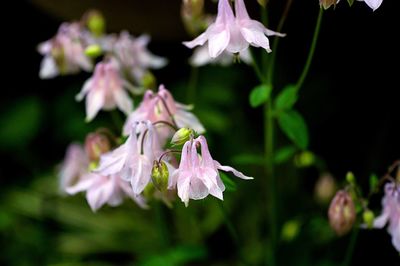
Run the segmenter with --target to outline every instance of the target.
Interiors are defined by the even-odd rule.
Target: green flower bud
[[[350,184],[355,184],[355,177],[353,173],[352,172],[348,172],[346,175],[346,181]]]
[[[367,211],[364,211],[363,216],[363,220],[365,224],[366,224],[368,228],[372,228],[373,226],[373,221],[374,223],[375,216],[373,212],[369,210],[365,210]]]
[[[194,133],[193,129],[187,128],[180,128],[174,135],[172,138],[171,143],[174,146],[182,145],[183,144],[190,139],[190,138]]]
[[[160,162],[159,163],[156,159],[153,164],[153,166],[151,174],[151,178],[154,185],[157,189],[161,191],[165,191],[167,189],[168,185],[169,172],[166,163],[162,161]]]
[[[308,167],[314,164],[315,162],[315,156],[312,152],[308,151],[303,151],[295,157],[295,163],[297,167]]]
[[[102,50],[100,46],[96,44],[88,46],[85,50],[85,55],[92,58],[95,58],[101,55],[102,55]]]
[[[96,36],[100,36],[104,34],[105,30],[105,20],[103,16],[100,12],[96,10],[91,10],[87,15],[87,19],[86,21],[88,29]]]
[[[157,82],[155,76],[149,71],[148,71],[143,75],[142,80],[142,86],[147,89],[152,89],[156,88],[157,84]]]

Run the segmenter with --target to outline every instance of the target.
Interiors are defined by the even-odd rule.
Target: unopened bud
[[[87,135],[85,142],[85,150],[88,156],[91,161],[97,161],[103,153],[110,151],[111,147],[110,141],[109,141],[108,137],[100,133],[91,133]]]
[[[329,7],[333,5],[336,6],[336,5],[338,1],[339,0],[320,0],[320,6],[324,8],[325,10],[329,8]]]
[[[308,151],[303,151],[295,157],[295,163],[297,167],[308,167],[314,164],[315,160],[315,156],[312,152]]]
[[[155,76],[149,71],[148,71],[143,75],[142,80],[142,86],[147,89],[153,89],[157,86],[157,82]]]
[[[174,146],[182,145],[183,144],[189,140],[190,138],[194,133],[193,129],[185,128],[181,128],[174,134],[171,140],[171,144]]]
[[[323,173],[318,179],[315,185],[315,196],[317,201],[322,204],[327,204],[332,198],[333,197],[336,190],[336,184],[335,180],[331,174],[329,173]]]
[[[182,2],[181,11],[181,15],[183,23],[187,31],[192,35],[196,35],[200,32],[203,31],[206,24],[204,13],[204,0],[183,0]]]
[[[332,228],[339,236],[343,235],[347,233],[351,230],[353,225],[355,221],[356,215],[354,203],[349,193],[343,190],[339,190],[336,194],[331,203],[328,211],[329,221]]]
[[[161,191],[165,191],[167,189],[168,185],[169,172],[166,163],[162,161],[160,162],[159,163],[156,159],[153,164],[153,166],[151,174],[151,178],[154,185],[157,189]]]
[[[348,183],[353,185],[354,183],[355,185],[355,177],[353,173],[352,172],[348,172],[346,175],[346,180]]]
[[[363,216],[363,220],[366,225],[368,228],[372,228],[373,227],[373,223],[375,218],[375,216],[373,212],[369,210],[365,210],[367,211],[364,211]]]
[[[96,44],[88,46],[85,50],[85,55],[92,58],[95,58],[101,55],[102,55],[102,50],[100,46]]]
[[[86,24],[91,33],[98,37],[99,36],[103,35],[105,31],[105,20],[103,16],[100,12],[96,10],[91,10],[93,11],[89,11],[86,16]]]

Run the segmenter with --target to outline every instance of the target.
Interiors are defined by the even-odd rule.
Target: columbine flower
[[[207,30],[192,41],[183,43],[189,48],[192,48],[199,45],[204,45],[208,40],[209,57],[215,58],[221,54],[225,50],[231,53],[239,53],[245,51],[250,45],[264,48],[267,52],[271,52],[267,36],[277,35],[282,37],[285,34],[278,33],[265,28],[260,22],[250,19],[243,0],[235,0],[235,7],[236,17],[234,14],[228,0],[219,0],[217,17],[215,22],[208,27]]]
[[[77,73],[81,69],[89,72],[92,68],[92,62],[85,56],[84,49],[84,43],[81,26],[77,23],[63,23],[60,27],[55,37],[38,45],[38,52],[44,56],[41,65],[39,75],[42,79],[52,78],[60,74],[63,75]]]
[[[357,0],[359,1],[363,1],[374,11],[378,8],[379,8],[382,3],[383,0]]]
[[[251,177],[247,177],[240,172],[229,166],[223,166],[212,158],[208,149],[206,140],[203,135],[197,138],[186,142],[183,147],[179,168],[174,172],[169,180],[169,190],[177,187],[178,195],[187,207],[190,199],[198,200],[204,198],[210,194],[219,199],[223,200],[223,192],[225,188],[217,170],[230,171],[236,176],[243,179],[254,179]],[[201,156],[197,150],[198,145],[201,149]]]
[[[338,235],[343,235],[349,232],[353,226],[356,216],[355,208],[354,203],[351,197],[347,191],[341,190],[337,192],[330,205],[328,212],[329,221],[332,228]]]
[[[101,156],[100,164],[96,172],[102,175],[111,175],[116,174],[120,176],[124,179],[130,181],[134,194],[137,195],[143,191],[151,179],[151,172],[154,160],[162,153],[158,141],[156,132],[150,121],[146,121],[139,124],[132,125],[130,134],[127,140],[124,144],[112,151]],[[136,135],[138,131],[139,136]]]
[[[87,121],[91,121],[96,115],[100,109],[109,110],[115,108],[116,106],[125,113],[128,114],[132,111],[132,102],[129,97],[127,92],[124,89],[125,81],[121,78],[116,65],[114,61],[109,61],[97,63],[93,76],[86,81],[80,93],[75,97],[80,102],[86,95],[86,107]]]
[[[382,201],[383,208],[383,212],[380,216],[375,219],[373,227],[378,228],[383,228],[389,222],[388,231],[390,235],[391,233],[392,239],[392,243],[398,252],[400,252],[400,187],[393,182],[390,183],[386,184],[385,189],[385,195]]]
[[[208,45],[204,44],[206,45],[196,47],[189,61],[192,66],[198,67],[203,66],[209,64],[218,64],[223,66],[227,66],[231,64],[235,61],[235,57],[237,56],[239,60],[240,60],[247,64],[251,64],[252,61],[251,56],[249,50],[245,50],[238,55],[233,54],[226,51],[222,52],[219,56],[215,58],[211,58],[209,55],[208,49]]]
[[[164,67],[167,63],[166,59],[155,55],[150,52],[147,48],[147,46],[150,41],[150,37],[147,35],[143,35],[137,38],[135,38],[128,33],[128,32],[123,31],[113,45],[113,50],[122,68],[126,68],[130,74],[140,83],[141,83],[143,77],[146,73],[148,69],[158,69]]]
[[[89,165],[89,159],[84,150],[82,146],[78,144],[71,144],[68,148],[65,157],[64,162],[63,162],[59,173],[60,185],[60,191],[65,192],[69,186],[70,187],[76,184],[81,177],[82,176],[87,173]]]
[[[94,173],[88,173],[82,177],[80,181],[74,186],[67,188],[67,192],[72,195],[77,194],[75,193],[86,191],[86,198],[89,205],[93,211],[97,211],[100,208],[105,204],[107,204],[114,207],[120,205],[125,197],[128,197],[135,201],[140,207],[145,208],[147,207],[144,200],[142,196],[135,195],[130,187],[129,183],[122,179],[116,175],[111,175],[107,176]]]
[[[159,92],[155,94],[151,91],[146,91],[142,102],[136,110],[130,114],[124,126],[124,135],[128,135],[133,124],[145,120],[149,120],[153,123],[161,121],[172,123],[176,123],[177,128],[186,127],[194,129],[198,133],[203,133],[205,129],[194,114],[190,112],[191,106],[184,105],[178,102],[176,102],[170,92],[163,85],[159,85]]]

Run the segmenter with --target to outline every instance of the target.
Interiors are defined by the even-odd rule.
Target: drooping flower
[[[125,180],[130,181],[134,194],[136,195],[140,194],[151,180],[151,172],[154,160],[160,156],[162,152],[158,140],[157,133],[150,121],[145,121],[145,122],[133,124],[128,138],[124,144],[112,151],[101,156],[99,166],[96,172],[102,175],[119,175]]]
[[[108,152],[111,148],[111,144],[109,138],[104,134],[97,132],[93,133],[91,133],[86,136],[84,148],[87,155],[91,161],[98,161],[101,155],[104,153]]]
[[[192,128],[198,133],[203,133],[205,130],[203,126],[195,115],[189,111],[191,106],[184,105],[178,102],[176,102],[171,93],[162,85],[160,85],[158,93],[156,94],[149,90],[145,92],[143,100],[137,109],[130,114],[124,126],[124,130],[123,131],[124,135],[128,135],[133,124],[145,120],[149,120],[153,123],[161,121],[172,123],[176,123],[176,126],[180,128],[185,127]],[[168,128],[162,127],[166,130],[170,130]],[[166,135],[165,133],[160,135]]]
[[[211,58],[209,55],[208,49],[208,45],[206,44],[202,46],[200,46],[195,48],[192,56],[190,57],[189,62],[192,66],[198,67],[203,66],[209,64],[216,64],[224,66],[228,66],[234,62],[236,58],[235,59],[236,55],[240,61],[242,61],[247,64],[251,64],[252,62],[251,56],[249,50],[245,50],[238,55],[233,54],[226,51],[222,52],[220,55],[215,58]]]
[[[63,23],[59,28],[57,34],[51,39],[38,45],[38,52],[44,56],[42,61],[39,74],[40,78],[45,79],[52,78],[60,74],[62,75],[78,73],[81,69],[89,72],[93,67],[90,59],[86,57],[84,51],[85,47],[85,43],[82,32],[83,31],[79,23]]]
[[[356,216],[355,208],[353,200],[348,192],[344,190],[339,190],[331,202],[328,212],[329,221],[332,228],[339,236],[348,233],[352,228],[354,224]]]
[[[400,252],[400,186],[392,182],[385,185],[385,195],[382,200],[383,210],[382,214],[374,220],[374,228],[383,228],[388,223],[388,231],[392,238],[392,243],[398,252]]]
[[[117,107],[126,114],[129,114],[132,110],[132,102],[124,88],[125,82],[121,77],[118,68],[114,61],[110,60],[109,61],[99,62],[96,66],[93,76],[86,81],[80,93],[75,97],[80,102],[86,95],[86,115],[87,113],[86,121],[91,121],[101,109],[110,110]]]
[[[374,11],[378,8],[379,8],[382,3],[383,0],[357,0],[359,1],[363,1]]]
[[[215,22],[208,27],[206,31],[190,42],[183,42],[189,48],[193,48],[200,45],[201,46],[208,42],[209,57],[215,58],[221,54],[225,50],[231,53],[239,53],[245,51],[251,45],[255,47],[263,47],[267,52],[271,52],[269,41],[267,37],[275,35],[281,37],[285,34],[278,33],[265,28],[264,25],[257,21],[250,18],[248,14],[243,0],[235,0],[235,16],[228,0],[219,0],[217,17]]]
[[[229,166],[223,166],[211,157],[206,140],[203,135],[197,138],[186,142],[183,147],[180,164],[178,169],[176,169],[169,180],[169,189],[177,188],[178,195],[187,207],[190,199],[197,200],[205,198],[210,194],[219,199],[223,200],[223,193],[225,187],[219,175],[219,170],[232,172],[236,176],[243,179],[254,179],[251,177],[246,176],[240,172]],[[199,145],[201,152],[200,155],[197,150]]]
[[[64,161],[59,172],[59,177],[60,191],[65,192],[69,186],[70,187],[76,184],[82,176],[88,172],[89,163],[89,159],[85,152],[84,148],[80,145],[75,143],[68,146]]]
[[[333,5],[335,6],[340,0],[319,0],[320,4],[320,6],[324,8],[325,10],[329,8],[329,7]]]
[[[80,192],[86,192],[86,198],[89,205],[91,207],[92,211],[96,211],[100,208],[105,204],[107,204],[113,207],[120,205],[125,197],[128,197],[135,201],[140,207],[145,208],[147,207],[145,202],[142,196],[134,194],[128,182],[122,179],[117,175],[102,175],[95,173],[86,173],[75,186],[68,187],[66,191],[70,194],[73,195]]]

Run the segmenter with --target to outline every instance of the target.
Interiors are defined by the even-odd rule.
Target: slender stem
[[[322,19],[323,15],[323,8],[320,8],[315,28],[311,46],[305,65],[298,81],[297,82],[296,86],[297,90],[299,90],[303,84],[307,75],[309,71],[312,60],[314,55],[317,42],[321,26]]]
[[[350,241],[349,245],[348,245],[345,257],[345,259],[343,262],[342,266],[349,266],[351,263],[354,250],[357,240],[359,232],[359,224],[356,224],[355,228],[353,230]]]

